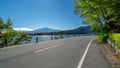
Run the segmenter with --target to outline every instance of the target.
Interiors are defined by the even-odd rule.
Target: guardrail
[[[66,38],[74,37],[87,36],[94,36],[91,34],[74,34],[72,35],[50,35],[49,38],[45,39],[48,40],[53,40]],[[41,41],[45,41],[46,40],[41,40],[41,38],[40,40],[41,36],[35,36],[34,41],[35,43],[36,41],[36,43]]]

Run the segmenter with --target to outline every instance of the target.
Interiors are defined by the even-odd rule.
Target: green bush
[[[108,39],[108,34],[106,33],[98,33],[97,36],[97,41],[100,42],[106,42],[107,37]]]
[[[114,42],[119,49],[120,49],[120,33],[111,33],[110,35],[109,33],[109,38]]]

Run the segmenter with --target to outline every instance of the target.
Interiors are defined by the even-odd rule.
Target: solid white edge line
[[[83,63],[87,54],[88,51],[91,44],[94,39],[92,39],[89,43],[81,59],[77,67],[78,68],[82,68]]]
[[[49,47],[39,50],[38,50],[33,53],[37,53],[48,49],[59,46],[65,44],[63,43],[59,44],[58,44],[54,46]]]

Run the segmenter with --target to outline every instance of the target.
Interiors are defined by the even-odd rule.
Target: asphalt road
[[[13,46],[0,49],[0,68],[110,68],[108,63],[107,63],[105,59],[100,51],[99,47],[97,45],[93,39],[93,41],[91,40],[96,37],[91,36],[84,36],[82,37],[78,37],[63,39],[55,40],[51,41],[47,41],[36,43],[31,43],[17,46]],[[85,53],[86,51],[86,55]]]

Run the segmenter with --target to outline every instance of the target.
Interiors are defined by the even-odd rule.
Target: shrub
[[[97,36],[97,41],[100,42],[106,42],[107,37],[108,39],[108,34],[106,33],[98,33]]]
[[[110,35],[109,33],[109,38],[114,42],[119,49],[120,49],[120,33],[111,33]]]

